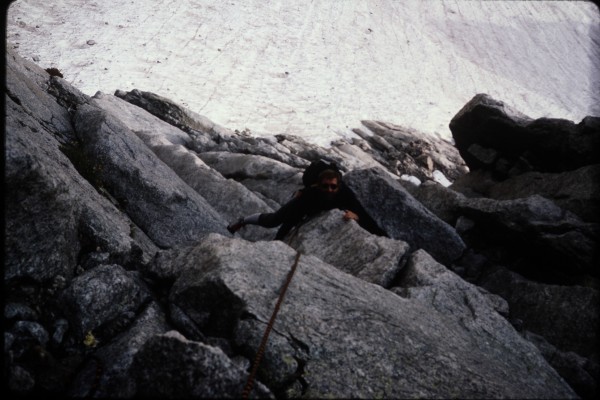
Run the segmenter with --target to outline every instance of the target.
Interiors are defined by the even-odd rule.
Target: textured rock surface
[[[411,301],[337,270],[312,255],[302,255],[279,315],[272,335],[275,343],[265,354],[265,374],[276,382],[265,381],[277,388],[292,377],[304,381],[303,395],[307,397],[383,397],[392,398],[421,397],[522,397],[571,396],[570,390],[562,392],[563,382],[554,371],[545,367],[546,363],[532,344],[526,342],[503,318],[494,318],[505,330],[496,334],[496,341],[490,341],[487,333],[475,334],[460,321],[423,305],[419,300]],[[225,335],[233,329],[237,345],[255,351],[281,286],[294,260],[294,251],[280,242],[260,242],[253,245],[245,241],[212,235],[184,256],[188,267],[184,267],[172,288],[170,299],[191,316],[200,327],[217,335]],[[285,364],[288,376],[270,376]],[[223,309],[222,298],[229,298],[229,308]],[[472,379],[475,364],[479,380]]]
[[[434,181],[433,166],[458,175],[465,164],[452,165],[451,152],[431,142],[419,142],[398,127],[384,124],[378,138],[344,141],[326,150],[285,134],[275,140],[257,139],[216,125],[159,96],[140,92],[154,114],[114,96],[99,93],[88,98],[63,80],[8,52],[6,147],[5,338],[6,381],[9,394],[28,397],[136,398],[158,393],[165,397],[236,397],[242,390],[268,321],[299,249],[303,253],[273,329],[256,379],[253,397],[467,397],[594,398],[597,393],[597,313],[597,278],[592,275],[597,225],[563,209],[549,196],[495,200],[483,195],[508,184],[482,174],[459,179],[467,196]],[[299,186],[302,167],[319,157],[338,162],[350,187],[389,237],[372,235],[352,221],[344,222],[338,209],[307,220],[287,243],[269,240],[274,231],[262,228],[246,229],[234,239],[224,228],[233,217],[277,209]],[[410,171],[428,181],[417,187],[399,178]],[[564,188],[572,199],[589,198],[576,185]],[[517,254],[507,242],[505,232],[522,243]],[[553,271],[543,250],[561,260]],[[512,271],[533,271],[538,275],[518,276]],[[402,163],[392,163],[395,152],[402,155]]]
[[[399,240],[373,235],[363,229],[354,221],[344,221],[342,210],[333,210],[302,225],[297,232],[290,234],[290,238],[285,240],[292,247],[304,254],[314,255],[327,263],[364,280],[373,283],[389,288],[397,277],[403,265],[405,256],[408,252],[409,248],[408,244]],[[359,253],[354,249],[360,249]]]
[[[106,187],[118,203],[147,234],[161,247],[167,247],[182,241],[193,241],[204,233],[213,232],[228,233],[224,228],[226,222],[200,195],[179,179],[175,172],[159,160],[146,145],[121,122],[102,110],[85,105],[80,107],[75,116],[75,128],[82,145],[82,151],[88,168],[96,171],[97,185]]]
[[[351,172],[344,177],[345,181],[380,228],[384,230],[391,238],[406,241],[411,247],[413,251],[421,248],[427,251],[443,263],[449,263],[461,256],[465,246],[462,240],[453,228],[439,218],[420,203],[396,180],[391,179],[388,175],[377,169],[370,169]]]
[[[483,168],[491,170],[502,176],[515,175],[532,170],[543,172],[557,172],[576,169],[588,165],[600,163],[600,117],[586,117],[578,124],[562,119],[543,118],[534,120],[485,94],[479,94],[466,104],[450,122],[450,128],[457,147],[461,155],[471,170]]]

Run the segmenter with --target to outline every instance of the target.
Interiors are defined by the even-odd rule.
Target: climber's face
[[[331,198],[335,196],[335,195],[339,190],[339,183],[337,178],[326,178],[322,179],[318,186],[322,193],[323,193],[329,198]]]

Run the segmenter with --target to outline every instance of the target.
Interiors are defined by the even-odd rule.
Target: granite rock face
[[[465,305],[463,300],[436,300],[437,306],[452,308],[457,306],[465,311],[454,315],[433,308],[421,299],[405,298],[346,273],[310,254],[302,253],[272,334],[273,345],[265,352],[263,382],[290,397],[322,398],[335,393],[336,397],[368,397],[405,398],[417,395],[425,397],[499,397],[557,396],[564,384],[555,372],[543,367],[546,363],[533,345],[522,338],[496,311],[489,301],[479,304],[484,295],[471,287],[473,305]],[[295,251],[281,242],[259,242],[252,244],[246,241],[213,235],[186,253],[185,262],[171,290],[169,299],[193,319],[200,329],[222,338],[233,334],[235,345],[245,350],[253,358],[281,286],[294,262]],[[436,274],[447,272],[458,285],[470,286],[438,263]],[[414,260],[416,264],[437,263],[423,252],[424,260]],[[487,331],[493,331],[496,340],[490,341]],[[471,379],[476,365],[479,379]],[[571,396],[569,389],[561,395]],[[476,312],[469,311],[469,307],[476,307]],[[170,262],[184,261],[178,257]]]
[[[136,398],[148,396],[183,398],[241,397],[267,326],[272,326],[250,397],[280,398],[345,397],[595,398],[598,383],[597,314],[597,220],[587,217],[596,192],[577,185],[553,184],[534,194],[512,179],[536,173],[576,173],[594,177],[594,164],[575,166],[569,171],[530,171],[508,177],[467,170],[457,147],[384,122],[366,121],[364,139],[320,148],[288,135],[264,140],[224,128],[156,94],[138,91],[86,96],[63,80],[7,51],[5,243],[5,377],[7,392],[16,396],[54,396],[104,398]],[[273,241],[275,230],[248,226],[232,236],[225,227],[240,216],[277,210],[300,187],[302,170],[321,157],[336,162],[344,173],[344,180],[385,235],[372,235],[336,209],[314,216],[281,241]],[[282,292],[285,296],[273,325],[268,323]],[[563,260],[547,271],[540,267],[550,259]],[[437,183],[435,171],[441,172],[451,185]],[[459,118],[477,119],[466,108]],[[570,193],[567,202],[553,187]],[[581,129],[593,129],[593,120],[588,120]],[[516,254],[512,242],[523,242]],[[289,274],[297,258],[295,274]]]
[[[485,94],[478,94],[464,106],[450,122],[450,128],[457,147],[470,170],[489,169],[502,176],[512,176],[532,170],[540,172],[558,172],[574,170],[586,166],[600,163],[600,117],[588,116],[577,124],[567,120],[555,118],[543,118],[534,120]]]

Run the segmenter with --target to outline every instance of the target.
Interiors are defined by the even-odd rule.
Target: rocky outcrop
[[[495,267],[486,273],[479,283],[484,288],[503,297],[508,302],[511,322],[522,332],[524,336],[535,344],[550,363],[571,385],[582,398],[592,398],[598,390],[598,382],[599,366],[597,357],[598,351],[598,340],[597,333],[600,329],[598,309],[600,302],[599,290],[590,287],[575,285],[570,286],[540,283],[526,279],[520,275],[501,267]]]
[[[301,180],[302,171],[279,161],[259,155],[222,152],[204,152],[200,156],[204,162],[224,176],[235,180],[241,183],[253,193],[257,193],[267,202],[276,202],[272,205],[277,208],[289,201],[294,192],[302,185]]]
[[[559,204],[560,195],[528,193],[526,198],[510,195],[510,181],[487,175],[485,182],[467,171],[455,147],[391,124],[365,121],[361,139],[340,141],[327,148],[310,145],[296,137],[257,138],[221,127],[155,94],[136,91],[86,96],[57,76],[7,52],[6,130],[5,339],[6,394],[25,397],[132,398],[142,397],[205,398],[241,396],[275,305],[289,282],[261,360],[250,397],[282,398],[347,397],[594,398],[597,394],[597,288],[594,263],[597,226],[585,203],[593,203],[594,191],[558,184],[574,201]],[[259,227],[245,228],[233,237],[224,227],[239,216],[275,210],[299,188],[303,168],[319,157],[337,162],[346,182],[386,236],[372,235],[353,221],[344,221],[340,210],[332,210],[306,221],[281,241],[271,241],[275,231]],[[594,169],[586,164],[571,171],[593,177]],[[523,243],[517,256],[504,238]],[[553,259],[559,274],[540,268]],[[439,184],[439,171],[452,185]],[[289,275],[297,256],[295,275]]]
[[[442,184],[454,181],[468,171],[464,161],[456,151],[455,147],[446,141],[433,137],[424,138],[422,134],[416,130],[388,123],[375,121],[362,121],[364,128],[358,128],[353,131],[368,143],[367,150],[375,149],[379,151],[369,151],[388,169],[395,172],[399,175],[411,175],[422,181],[434,180]]]
[[[600,164],[594,164],[579,168],[575,170],[556,173],[530,172],[501,181],[491,186],[486,196],[493,199],[504,200],[528,197],[536,194],[553,201],[556,205],[577,215],[581,220],[596,223],[600,222],[600,173]]]
[[[491,170],[501,176],[513,176],[532,170],[540,172],[559,172],[572,170],[585,166],[600,163],[600,117],[586,117],[578,124],[562,119],[552,118],[544,118],[533,120],[503,103],[483,94],[479,94],[466,104],[450,122],[450,128],[457,147],[462,157],[471,170],[483,168]]]
[[[531,171],[503,179],[498,179],[494,176],[492,171],[480,169],[458,178],[452,185],[453,190],[464,194],[470,197],[485,197],[500,200],[509,200],[527,197],[537,194],[551,200],[560,207],[573,213],[584,221],[596,223],[600,222],[600,188],[598,184],[600,180],[600,163],[579,168],[574,170],[554,173]]]
[[[120,118],[155,154],[158,158],[177,174],[184,182],[198,193],[227,221],[235,220],[245,213],[270,212],[274,210],[254,192],[247,189],[236,180],[228,178],[226,174],[222,174],[205,164],[198,154],[186,148],[193,142],[189,135],[132,104],[122,100],[118,97],[105,95],[98,93],[92,98],[92,103]],[[244,237],[258,239],[268,239],[268,233],[251,227],[242,233]]]
[[[255,138],[245,132],[235,132],[214,123],[207,118],[182,107],[168,99],[153,93],[145,92],[134,89],[130,92],[116,91],[115,96],[140,107],[164,121],[188,133],[192,139],[191,148],[199,153],[211,151],[222,151],[238,153],[248,153],[266,156],[296,167],[305,167],[309,164],[306,159],[296,156],[272,139]]]
[[[313,255],[343,271],[347,272],[364,280],[388,288],[396,282],[400,271],[405,262],[405,257],[411,247],[405,242],[371,234],[363,229],[354,221],[344,221],[342,210],[332,210],[323,216],[309,221],[301,226],[298,231],[291,234],[287,243],[301,253]],[[355,249],[360,249],[359,253]]]
[[[81,156],[86,164],[84,167],[95,171],[96,185],[103,187],[108,191],[118,204],[149,236],[159,247],[170,247],[177,243],[193,241],[204,233],[213,232],[228,234],[224,227],[227,223],[207,202],[204,198],[181,180],[173,170],[160,161],[148,147],[137,136],[109,114],[93,106],[81,105],[74,116],[74,125],[80,145]]]
[[[490,342],[486,335],[473,336],[466,321],[477,318],[472,314],[461,321],[424,305],[420,300],[405,299],[381,288],[347,274],[311,255],[302,253],[274,331],[264,361],[267,371],[263,379],[275,391],[290,397],[322,398],[335,393],[335,397],[369,397],[402,398],[417,395],[427,397],[497,397],[502,393],[511,397],[555,395],[558,388],[551,388],[555,374],[542,367],[545,363],[534,347],[517,334],[502,317],[496,314],[496,322],[503,326],[504,332],[495,334],[499,341]],[[180,265],[169,299],[189,315],[202,330],[217,336],[228,336],[233,334],[235,345],[245,350],[252,359],[269,317],[280,285],[285,279],[296,253],[282,242],[262,242],[254,244],[213,235],[200,245],[188,251],[183,258],[177,257],[169,259],[168,265],[157,264],[156,268],[172,270],[175,265]],[[478,365],[478,381],[467,378],[473,365]],[[227,309],[223,307],[223,298],[229,298]],[[210,268],[197,268],[208,264]]]
[[[78,264],[84,268],[100,255],[107,262],[115,261],[123,265],[147,260],[157,248],[127,215],[116,209],[109,196],[104,196],[101,187],[94,189],[92,172],[78,168],[80,155],[71,151],[77,140],[67,109],[59,106],[54,98],[42,88],[48,87],[48,75],[37,67],[9,53],[7,57],[6,136],[5,203],[7,215],[5,229],[5,282],[27,279],[36,282],[74,278]],[[85,99],[83,95],[72,90],[78,98]]]
[[[240,394],[239,388],[245,385],[245,374],[244,365],[237,364],[228,357],[220,348],[206,345],[200,342],[188,340],[182,335],[176,331],[171,331],[164,334],[156,335],[145,342],[135,358],[133,368],[139,389],[137,394],[146,397],[189,398],[238,398]],[[253,388],[257,397],[266,398],[274,398],[265,386],[259,383]]]
[[[386,174],[377,169],[353,171],[345,176],[345,181],[380,228],[384,230],[390,237],[405,241],[415,250],[422,248],[444,264],[450,264],[461,255],[465,248],[463,241],[453,228],[439,218],[414,198],[398,181],[391,178]]]

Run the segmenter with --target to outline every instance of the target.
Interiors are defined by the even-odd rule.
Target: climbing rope
[[[269,336],[274,324],[276,316],[278,312],[283,299],[289,285],[297,267],[301,253],[297,251],[294,263],[291,269],[288,273],[285,283],[283,285],[276,304],[263,336],[254,361],[253,366],[242,394],[244,399],[248,398],[253,386],[256,373],[259,365],[264,353]]]

